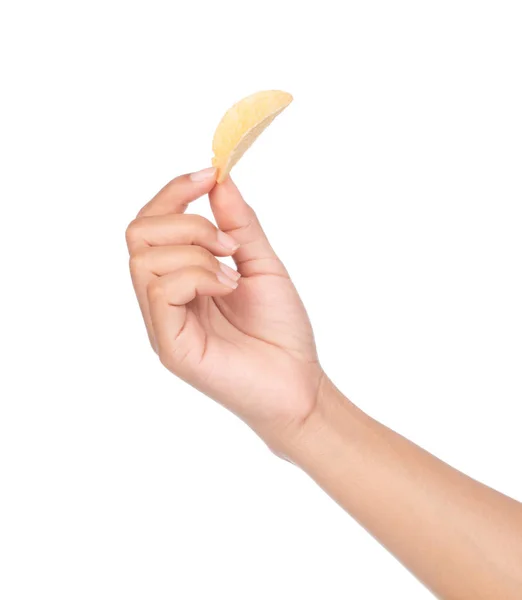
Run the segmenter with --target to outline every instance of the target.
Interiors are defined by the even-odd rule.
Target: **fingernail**
[[[189,179],[195,182],[200,182],[214,177],[216,173],[216,169],[214,167],[210,167],[194,173],[189,174]]]
[[[218,272],[217,275],[217,279],[224,285],[232,289],[236,289],[238,285],[237,281],[234,281],[222,273]]]
[[[221,270],[226,276],[234,281],[238,281],[241,276],[237,271],[225,264],[220,262],[219,266]]]
[[[238,249],[239,245],[233,237],[229,235],[222,231],[218,230],[217,237],[218,243],[228,250],[233,250]]]

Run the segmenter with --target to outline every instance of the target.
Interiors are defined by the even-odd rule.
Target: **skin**
[[[286,270],[269,243],[252,208],[248,206],[230,178],[216,186],[214,168],[176,178],[164,187],[139,213],[126,230],[132,280],[152,346],[167,369],[241,417],[264,440],[273,452],[305,470],[311,477],[438,597],[446,599],[522,599],[522,504],[471,479],[363,413],[337,390],[320,366],[308,316]],[[208,193],[217,227],[203,217],[183,214],[190,202]],[[217,257],[232,256],[238,271],[222,266]]]

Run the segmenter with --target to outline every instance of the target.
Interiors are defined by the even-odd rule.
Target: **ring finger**
[[[145,247],[134,253],[130,258],[130,267],[131,275],[141,311],[144,319],[151,344],[155,346],[153,336],[147,292],[147,288],[152,280],[186,267],[200,267],[215,273],[220,277],[224,276],[233,281],[237,281],[240,276],[235,270],[220,262],[211,252],[199,246],[167,246]]]

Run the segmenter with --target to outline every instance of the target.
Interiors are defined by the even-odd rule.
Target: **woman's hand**
[[[522,505],[462,474],[363,413],[350,402],[324,376],[318,362],[310,324],[295,288],[268,242],[251,208],[246,204],[230,179],[216,186],[213,169],[173,180],[143,209],[127,230],[133,281],[152,344],[166,367],[243,418],[274,450],[302,468],[440,598],[519,599],[522,582]],[[208,192],[219,229],[201,217],[181,214],[189,202]],[[215,256],[233,255],[240,273],[221,268]]]
[[[251,208],[246,204],[231,180],[215,186],[213,169],[173,180],[143,209],[127,230],[133,281],[153,347],[170,370],[242,417],[276,451],[303,469],[440,598],[519,599],[522,582],[522,505],[462,474],[363,413],[348,401],[324,375],[318,363],[310,322],[287,273],[270,246]],[[204,218],[181,214],[189,202],[208,192],[219,230]],[[221,269],[216,256],[233,255],[240,273]]]
[[[172,372],[237,414],[262,436],[276,453],[287,435],[295,435],[314,408],[323,373],[318,362],[311,326],[303,305],[283,265],[270,245],[252,208],[246,204],[230,177],[223,184],[215,185],[215,169],[207,169],[201,172],[176,178],[158,193],[140,212],[126,231],[132,279],[151,343],[163,364]],[[208,192],[218,228],[202,216],[182,214],[189,203]],[[222,264],[216,257],[232,255],[239,272]]]

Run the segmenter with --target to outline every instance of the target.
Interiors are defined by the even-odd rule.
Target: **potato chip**
[[[222,182],[227,176],[232,168],[239,160],[257,138],[270,124],[291,102],[294,97],[284,91],[270,90],[255,93],[241,100],[230,108],[223,117],[215,131],[212,148],[214,153],[212,164],[218,169],[217,182]]]

